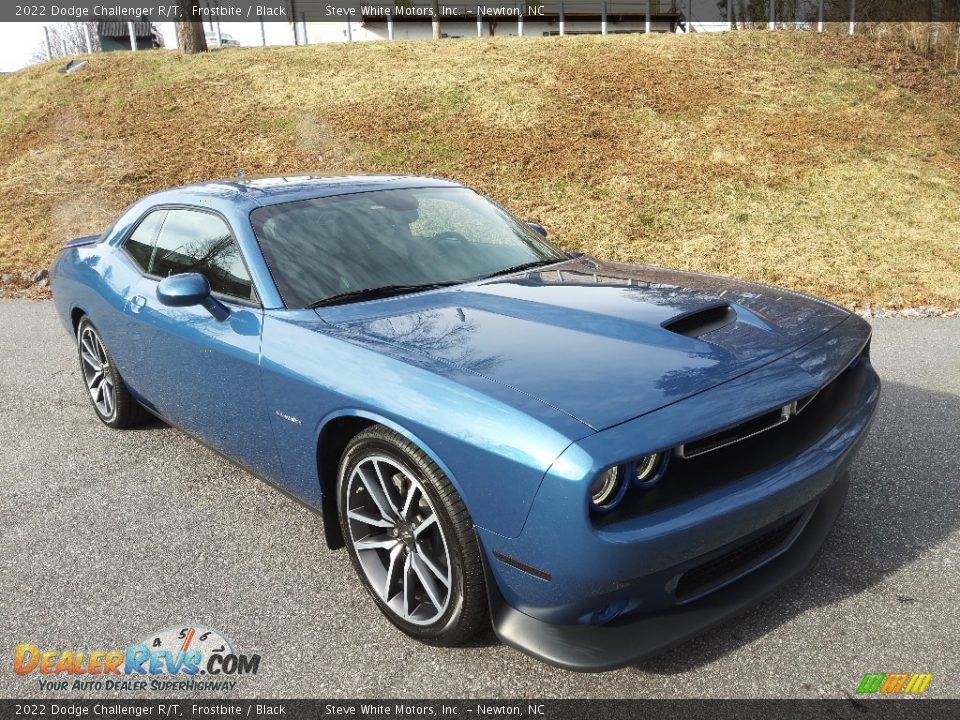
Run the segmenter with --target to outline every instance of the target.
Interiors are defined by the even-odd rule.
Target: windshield
[[[555,262],[565,258],[539,235],[476,192],[465,188],[421,188],[374,191],[301,201],[258,208],[250,217],[268,267],[288,308],[304,308],[337,296],[389,286],[424,286],[459,283],[491,275],[522,265]]]

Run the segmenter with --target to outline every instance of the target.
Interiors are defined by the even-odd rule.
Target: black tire
[[[130,394],[114,362],[96,328],[87,316],[82,316],[77,327],[77,343],[81,374],[88,397],[97,416],[104,424],[112,428],[119,429],[134,427],[148,421],[151,416]],[[94,361],[100,361],[100,375],[94,369]],[[109,402],[102,399],[109,396]]]
[[[342,456],[338,472],[338,494],[340,525],[351,560],[361,581],[383,614],[396,626],[411,637],[430,645],[449,646],[461,644],[489,625],[486,586],[479,545],[471,518],[458,494],[439,467],[418,447],[397,433],[382,426],[373,426],[361,432],[349,442]],[[388,478],[378,486],[391,493],[400,521],[394,528],[372,527],[356,519],[358,511],[378,505],[364,483],[359,468],[370,472],[371,465],[379,468],[378,474]],[[434,580],[434,590],[444,590],[443,580],[436,582],[445,572],[448,580],[445,608],[434,602],[419,574],[420,570]],[[392,537],[397,545],[389,549],[358,549],[355,543]],[[385,591],[375,588],[371,580],[370,567],[375,571],[378,563],[384,564]],[[405,564],[396,568],[398,583],[391,584],[392,566],[389,559],[398,551],[398,564],[410,557],[410,572]],[[404,614],[408,591],[411,602],[411,621]],[[386,522],[386,515],[381,513],[373,521]],[[432,575],[425,561],[431,558],[434,569]],[[402,539],[405,526],[413,530]],[[418,503],[406,501],[407,493]],[[391,587],[400,589],[391,597]],[[430,520],[430,512],[436,516],[435,522]]]

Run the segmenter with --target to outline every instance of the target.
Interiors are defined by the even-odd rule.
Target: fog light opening
[[[594,613],[591,618],[591,623],[595,625],[603,625],[609,623],[622,613],[627,605],[627,600],[619,600],[611,603],[602,609]]]

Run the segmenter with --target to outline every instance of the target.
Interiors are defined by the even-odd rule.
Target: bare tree
[[[199,5],[198,0],[177,0],[180,19],[175,22],[179,49],[185,53],[190,54],[203,52],[208,49],[202,23],[199,19]]]
[[[46,28],[49,39],[50,59],[54,58],[97,52],[101,50],[96,23],[70,22],[63,23],[49,23]],[[48,60],[46,40],[31,54],[31,62],[42,62]]]

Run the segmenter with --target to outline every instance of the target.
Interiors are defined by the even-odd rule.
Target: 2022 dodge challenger
[[[450,181],[415,177],[308,177],[219,180],[160,192],[137,201],[103,235],[69,241],[50,269],[57,312],[77,343],[82,376],[97,416],[110,427],[127,428],[155,414],[323,514],[327,543],[347,549],[360,579],[385,617],[410,636],[439,646],[461,643],[491,622],[501,640],[544,661],[576,670],[606,670],[657,652],[735,613],[801,572],[812,560],[839,513],[847,488],[847,468],[868,430],[880,393],[869,355],[870,328],[865,321],[832,304],[781,289],[723,278],[640,265],[604,262],[555,249],[540,226],[523,223],[477,192]]]

